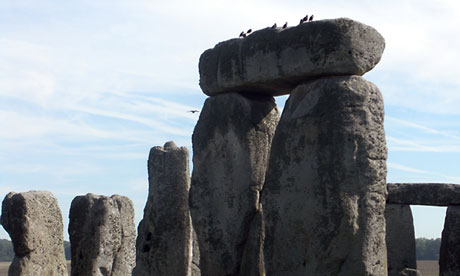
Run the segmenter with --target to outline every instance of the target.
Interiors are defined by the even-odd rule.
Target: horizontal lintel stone
[[[206,50],[201,56],[199,64],[200,76],[200,85],[204,93],[210,96],[231,92],[268,94],[274,96],[288,94],[298,85],[306,81],[327,76],[348,75],[362,75],[372,69],[380,61],[385,45],[384,38],[372,27],[347,18],[332,19],[316,21],[300,24],[294,27],[280,28],[268,27],[254,32],[243,38],[235,38],[217,44],[214,48]]]
[[[398,204],[421,205],[439,206],[458,205],[460,204],[460,184],[431,183],[388,183],[387,186],[388,193],[387,200],[387,204]]]

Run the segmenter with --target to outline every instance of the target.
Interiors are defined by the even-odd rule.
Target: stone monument
[[[44,275],[51,276],[67,276],[66,259],[65,260],[63,241],[63,229],[62,216],[56,199],[50,192],[44,191],[28,191],[30,192],[16,193],[12,192],[7,195],[3,201],[2,210],[1,223],[10,236],[13,244],[15,256],[9,268],[8,276],[40,276]]]
[[[101,275],[122,276],[130,276],[135,263],[135,245],[136,231],[134,223],[134,212],[133,205],[130,199],[124,196],[114,195],[110,197],[100,195],[88,194],[83,196],[78,196],[72,201],[70,211],[69,233],[71,245],[71,253],[72,257],[71,266],[71,276],[97,276]]]

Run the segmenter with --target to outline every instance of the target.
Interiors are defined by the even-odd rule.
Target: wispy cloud
[[[424,141],[412,139],[401,139],[389,136],[387,136],[388,147],[392,151],[401,151],[418,152],[422,152],[455,153],[460,153],[460,144],[444,144],[440,141]]]
[[[437,129],[420,124],[410,121],[397,118],[390,116],[385,116],[386,122],[390,122],[398,124],[402,126],[410,128],[419,130],[425,133],[430,134],[436,135],[456,140],[460,140],[460,135],[450,133],[450,132],[445,131],[441,131]]]
[[[450,183],[456,183],[460,184],[460,176],[454,176],[443,174],[433,171],[422,170],[415,168],[410,167],[397,163],[391,162],[387,162],[387,165],[389,169],[397,170],[406,172],[414,174],[414,177],[414,178],[418,178],[415,176],[419,175],[430,176],[434,178],[432,179],[437,179],[436,182],[442,182],[444,181]]]
[[[388,146],[391,151],[406,151],[423,152],[456,153],[460,152],[460,135],[458,135],[458,131],[454,131],[451,127],[449,130],[441,129],[436,128],[436,121],[435,123],[435,127],[433,127],[403,119],[397,118],[390,116],[386,116],[386,127],[390,129],[387,133],[387,137]]]
[[[407,172],[415,173],[420,174],[432,174],[432,173],[427,171],[418,169],[405,166],[401,164],[391,162],[387,162],[388,169],[389,168],[399,170]]]

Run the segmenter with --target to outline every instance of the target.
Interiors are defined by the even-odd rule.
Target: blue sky
[[[49,190],[57,197],[64,217],[66,237],[70,202],[76,196],[90,192],[105,195],[119,194],[129,196],[136,206],[136,225],[141,218],[147,196],[148,186],[146,164],[150,148],[172,139],[179,145],[191,148],[191,134],[199,115],[185,112],[191,109],[200,109],[206,97],[199,88],[198,61],[201,53],[221,41],[235,37],[243,30],[258,29],[288,21],[294,25],[306,14],[314,13],[316,19],[348,17],[373,26],[386,38],[386,48],[382,61],[364,77],[378,85],[384,97],[386,114],[385,127],[389,151],[388,162],[388,182],[437,182],[460,183],[460,79],[459,54],[460,4],[453,0],[435,1],[396,0],[382,1],[272,1],[212,1],[208,0],[132,1],[22,1],[2,0],[0,8],[0,198],[12,191]],[[416,235],[431,238],[440,237],[446,209],[434,207],[414,207]],[[281,108],[287,97],[278,97],[277,102]],[[0,238],[10,238],[2,228]]]

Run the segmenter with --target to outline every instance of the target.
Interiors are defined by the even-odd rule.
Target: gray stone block
[[[456,184],[432,183],[388,183],[387,186],[388,194],[387,199],[387,203],[392,204],[426,205],[435,206],[441,206],[456,205],[460,204],[460,185]]]
[[[51,276],[68,276],[67,271],[63,243],[63,229],[62,216],[56,199],[50,192],[44,191],[28,191],[30,192],[17,193],[11,192],[3,199],[2,208],[1,224],[10,235],[13,245],[15,255],[8,272],[8,276],[40,276],[44,275]]]
[[[385,210],[386,232],[386,236],[388,272],[388,276],[400,276],[402,271],[407,268],[413,269],[417,269],[416,258],[415,237],[412,213],[409,205],[399,204],[387,204]]]
[[[148,163],[149,185],[148,199],[144,211],[144,216],[138,228],[136,268],[132,271],[134,276],[161,275],[192,275],[192,228],[188,200],[190,185],[189,160],[189,150],[185,147],[178,147],[172,142],[168,142],[162,147],[153,147],[150,151]]]
[[[231,92],[239,92],[276,95],[289,94],[293,88],[305,81],[326,76],[341,75],[362,75],[373,68],[380,61],[385,45],[384,39],[374,28],[346,18],[316,21],[286,29],[276,28],[267,28],[254,32],[243,39],[237,38],[219,43],[213,48],[206,51],[201,55],[199,64],[200,76],[200,85],[204,93],[210,96]]]
[[[297,87],[291,94],[285,106],[272,143],[268,171],[262,194],[262,201],[265,228],[264,257],[267,275],[317,275],[326,276],[349,275],[387,275],[384,214],[386,193],[386,163],[387,153],[383,123],[384,113],[382,96],[375,85],[358,76],[345,76],[324,78],[306,83]]]
[[[452,205],[447,208],[444,227],[442,234],[440,252],[439,265],[440,271],[439,276],[456,276],[460,275],[460,205]]]
[[[247,241],[252,221],[256,215],[259,205],[259,193],[263,185],[271,142],[279,117],[279,113],[273,98],[269,96],[256,96],[248,97],[235,93],[229,93],[208,98],[205,103],[193,134],[193,164],[192,183],[190,193],[190,205],[193,225],[196,232],[200,250],[200,266],[202,275],[239,275],[246,244],[255,244]],[[249,262],[258,260],[257,256],[251,256],[251,260],[245,261],[245,268],[254,267]]]
[[[130,275],[135,262],[135,245],[136,231],[134,223],[134,210],[133,205],[130,199],[124,196],[114,195],[110,197],[101,195],[87,194],[87,195],[75,197],[71,204],[70,212],[69,233],[71,245],[71,276],[99,276],[103,275],[120,276],[125,276]]]

